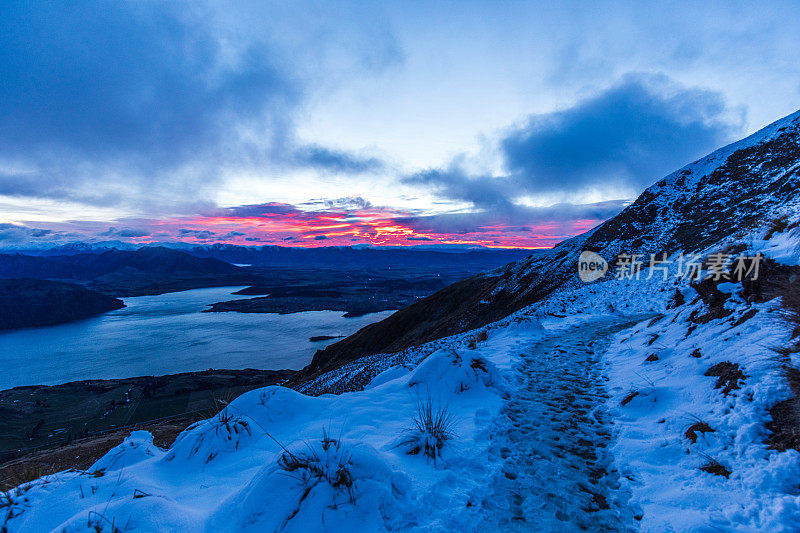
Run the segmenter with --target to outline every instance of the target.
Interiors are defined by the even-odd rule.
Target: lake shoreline
[[[238,297],[232,294],[243,286],[228,286],[170,293],[162,295],[124,298],[125,307],[90,318],[65,324],[0,332],[0,348],[7,371],[0,375],[0,390],[29,385],[55,385],[84,380],[124,379],[133,376],[171,375],[213,368],[244,369],[248,368],[300,370],[310,362],[316,350],[373,322],[384,318],[389,312],[372,314],[357,318],[346,318],[336,311],[312,311],[288,314],[203,313],[207,307],[223,298]],[[322,336],[331,336],[331,340],[314,343],[308,339]]]

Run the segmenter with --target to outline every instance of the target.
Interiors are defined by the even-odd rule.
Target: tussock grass
[[[475,335],[470,336],[467,341],[467,347],[470,349],[476,349],[477,343],[484,342],[488,339],[488,334],[485,329],[480,331]]]
[[[725,477],[727,479],[730,477],[731,471],[714,458],[708,455],[701,452],[701,454],[707,461],[707,463],[700,467],[700,470],[709,473],[719,476]]]
[[[709,426],[709,424],[703,421],[698,421],[693,424],[685,431],[684,436],[689,439],[692,444],[696,443],[698,437],[698,433],[704,434],[714,432],[717,431]]]
[[[87,522],[87,528],[96,533],[123,533],[129,529],[127,524],[122,528],[117,526],[114,518],[109,519],[101,513],[94,511],[89,511],[89,514]]]
[[[427,399],[418,401],[417,414],[413,419],[414,426],[408,433],[407,437],[401,443],[410,455],[424,454],[428,460],[433,460],[434,464],[441,455],[441,451],[447,442],[456,437],[454,429],[456,421],[446,406],[435,407],[429,393]]]
[[[350,503],[355,503],[354,480],[351,472],[352,456],[350,450],[337,439],[332,438],[328,435],[327,430],[323,429],[323,435],[319,442],[320,448],[307,444],[307,450],[300,452],[292,452],[285,448],[277,463],[281,469],[289,473],[294,473],[299,481],[303,483],[306,489],[300,500],[301,504],[315,485],[321,482],[327,483],[335,489],[346,492]]]
[[[725,361],[714,365],[707,370],[703,375],[717,378],[714,388],[719,389],[721,388],[724,395],[726,396],[734,390],[738,390],[741,386],[739,382],[745,380],[746,376],[742,370],[738,363],[733,363],[729,361]]]
[[[770,240],[774,235],[782,233],[786,231],[789,227],[788,216],[784,216],[779,218],[774,219],[770,224],[764,237],[765,240]]]

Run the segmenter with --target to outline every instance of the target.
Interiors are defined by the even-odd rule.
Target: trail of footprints
[[[627,497],[619,491],[618,475],[614,470],[608,449],[611,438],[610,421],[604,407],[606,396],[600,362],[600,358],[612,335],[634,322],[616,319],[573,328],[561,335],[532,344],[519,346],[520,353],[515,371],[519,383],[507,402],[498,425],[497,445],[492,450],[504,461],[502,474],[496,482],[494,495],[482,502],[487,524],[503,530],[582,531],[624,531],[634,522],[633,513],[626,506]]]

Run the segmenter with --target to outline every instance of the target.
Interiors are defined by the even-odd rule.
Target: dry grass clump
[[[470,349],[476,349],[477,343],[484,342],[488,339],[488,334],[486,330],[482,330],[475,335],[468,338],[467,347]]]
[[[769,240],[775,235],[785,232],[789,227],[788,216],[783,216],[772,221],[766,232],[764,239]]]
[[[351,472],[352,462],[352,455],[349,449],[341,443],[339,439],[331,438],[323,428],[323,435],[319,443],[319,447],[308,445],[306,451],[293,453],[285,449],[283,453],[278,460],[278,466],[284,471],[297,474],[300,480],[305,486],[306,490],[301,499],[301,503],[314,486],[321,482],[325,482],[335,489],[346,492],[350,503],[355,503],[354,480]]]
[[[786,376],[792,393],[791,397],[776,404],[769,409],[771,420],[765,424],[770,433],[768,444],[770,449],[775,449],[779,451],[785,451],[790,448],[800,451],[800,370],[786,366]]]
[[[418,403],[417,414],[413,419],[414,426],[408,433],[407,437],[399,443],[407,448],[407,452],[411,455],[423,453],[427,459],[436,462],[437,458],[441,457],[441,451],[446,442],[455,438],[454,427],[456,420],[449,412],[447,406],[434,407],[430,394],[427,399]]]
[[[800,370],[790,366],[791,356],[800,352],[800,276],[792,273],[779,288],[785,318],[795,326],[792,335],[792,341],[787,345],[774,349],[783,365],[792,394],[790,398],[777,403],[769,409],[771,420],[765,425],[770,432],[768,444],[771,449],[782,451],[793,449],[800,451]]]
[[[707,463],[700,467],[700,470],[705,472],[724,477],[728,479],[731,473],[731,471],[715,459],[705,454],[700,454],[707,459]]]
[[[10,471],[8,477],[0,482],[0,491],[10,490],[15,487],[21,486],[36,480],[44,476],[54,473],[55,469],[52,465],[37,463],[24,464]]]

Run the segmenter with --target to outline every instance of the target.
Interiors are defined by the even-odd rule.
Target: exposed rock
[[[717,389],[722,388],[723,395],[727,395],[731,392],[740,388],[739,381],[747,378],[737,363],[732,363],[727,361],[713,365],[707,370],[704,375],[718,378],[714,388]]]
[[[715,432],[716,431],[707,424],[708,423],[702,422],[698,422],[693,424],[686,430],[685,434],[686,438],[690,440],[692,444],[696,443],[698,436],[698,432],[703,434],[711,432]]]

